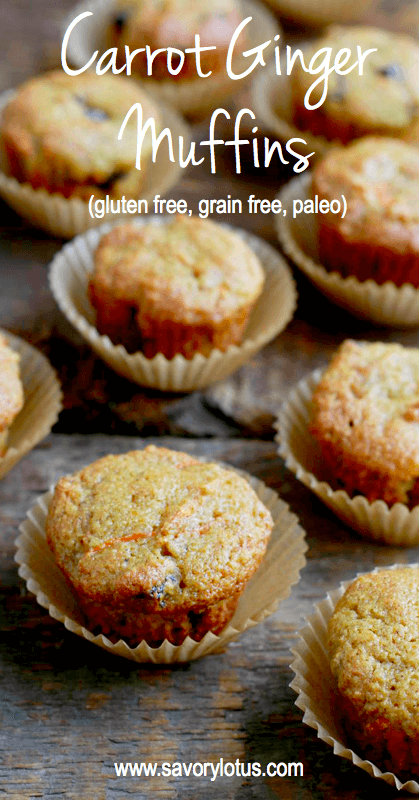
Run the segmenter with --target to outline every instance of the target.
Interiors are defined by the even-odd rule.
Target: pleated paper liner
[[[290,20],[315,26],[321,26],[328,25],[332,23],[348,23],[361,22],[371,6],[374,0],[355,0],[351,3],[344,0],[321,0],[267,0],[268,3],[276,12]]]
[[[299,199],[303,201],[310,196],[311,177],[310,173],[304,173],[287,183],[278,195],[287,212],[287,216],[277,215],[275,221],[280,242],[286,254],[329,299],[358,317],[368,320],[380,326],[405,328],[419,325],[419,289],[407,283],[399,287],[390,281],[380,285],[371,279],[360,281],[355,276],[343,277],[338,272],[329,272],[318,262],[317,223],[315,214],[298,214],[294,220],[292,213],[293,201]]]
[[[279,603],[289,595],[291,588],[299,579],[299,574],[305,563],[304,553],[306,549],[304,533],[295,516],[273,490],[254,477],[237,470],[247,480],[273,517],[274,526],[263,562],[245,588],[232,620],[218,636],[209,631],[199,643],[188,637],[177,647],[166,640],[157,648],[152,648],[144,641],[132,649],[123,639],[114,644],[103,634],[95,635],[85,628],[75,599],[52,555],[45,538],[45,523],[53,490],[41,496],[28,513],[27,518],[20,527],[21,533],[16,542],[17,550],[15,559],[19,565],[19,575],[26,580],[28,590],[35,594],[39,604],[48,610],[52,617],[64,623],[66,628],[109,652],[137,662],[170,663],[190,661],[211,653],[218,652],[243,632],[261,622],[276,610]]]
[[[278,431],[276,439],[280,443],[279,452],[290,470],[348,525],[367,538],[390,545],[411,547],[419,545],[419,505],[411,510],[404,504],[397,503],[390,507],[382,500],[370,502],[362,495],[358,495],[351,499],[345,490],[333,488],[333,481],[323,464],[320,448],[308,431],[311,414],[313,393],[321,378],[322,370],[317,370],[298,383],[284,404],[275,425]]]
[[[50,194],[44,189],[33,189],[29,183],[21,183],[7,173],[7,161],[0,145],[0,196],[19,214],[35,226],[57,237],[70,238],[90,228],[103,224],[104,220],[115,219],[115,215],[108,212],[102,219],[91,218],[88,202],[76,197],[66,198],[58,193]],[[148,164],[139,196],[150,204],[156,194],[165,195],[178,181],[183,171],[178,163],[170,161],[166,144],[163,142],[158,152],[156,162]],[[166,106],[160,108],[163,127],[170,127],[175,143],[179,135],[184,136],[184,153],[188,152],[190,140],[190,129],[177,112]],[[0,94],[0,114],[13,96],[13,90]]]
[[[172,359],[167,359],[160,353],[148,360],[140,351],[130,355],[122,345],[114,345],[107,336],[100,335],[95,327],[95,313],[89,302],[87,291],[89,278],[93,268],[93,256],[101,236],[110,229],[110,224],[91,230],[65,246],[54,258],[49,275],[52,292],[61,310],[103,360],[115,370],[137,384],[166,391],[185,392],[203,388],[216,381],[223,379],[245,363],[258,350],[281,331],[291,319],[296,305],[297,294],[290,270],[280,254],[257,236],[238,229],[234,229],[260,258],[266,276],[263,292],[251,314],[242,342],[239,346],[231,345],[225,353],[215,348],[207,357],[197,353],[189,360],[178,354]],[[142,225],[146,224],[163,225],[171,221],[168,217],[156,216],[138,220],[134,224]]]
[[[286,68],[283,58],[281,58],[281,75],[277,75],[275,64],[271,63],[265,68],[258,72],[251,86],[251,107],[256,116],[256,121],[260,129],[272,132],[278,137],[279,141],[284,143],[291,138],[303,139],[307,144],[295,143],[295,149],[305,155],[315,152],[310,158],[310,165],[323,156],[333,147],[340,143],[330,141],[321,136],[317,136],[308,131],[297,128],[293,122],[292,113],[292,76],[286,74]]]
[[[151,76],[139,79],[150,95],[166,103],[192,119],[198,119],[212,112],[223,103],[227,102],[252,76],[238,80],[232,80],[224,69],[206,78],[197,77],[189,80],[175,80],[170,78],[160,81],[154,80]],[[89,3],[83,0],[67,16],[62,29],[63,34],[73,20],[84,11],[91,11],[93,15],[82,20],[72,31],[67,48],[67,61],[79,68],[83,67],[90,59],[96,49],[101,54],[110,46],[106,42],[106,31],[112,20],[113,8],[115,4],[113,0],[94,0]],[[244,28],[248,38],[244,46],[245,51],[273,38],[282,32],[278,22],[264,6],[256,0],[243,0],[241,4],[243,20],[251,15],[252,21]],[[244,41],[242,34],[237,41],[232,63],[235,74],[240,74],[249,68],[251,60],[242,56],[240,44]],[[265,58],[273,57],[275,42],[264,51]]]
[[[11,348],[20,354],[20,375],[24,392],[24,406],[10,426],[7,441],[7,449],[4,456],[0,457],[0,478],[4,477],[12,468],[19,461],[48,434],[56,421],[62,407],[61,400],[61,388],[55,373],[45,356],[36,349],[18,337],[13,335],[7,331],[1,330]]]
[[[399,790],[403,790],[414,794],[419,794],[419,783],[413,779],[403,783],[394,773],[388,772],[383,773],[378,766],[353,751],[349,745],[339,717],[339,706],[335,692],[335,681],[331,672],[328,651],[328,626],[337,603],[353,580],[349,580],[341,584],[340,588],[329,593],[326,598],[315,606],[315,612],[307,619],[307,624],[299,633],[300,642],[291,650],[296,659],[290,665],[296,675],[290,685],[298,695],[296,705],[304,711],[303,722],[317,731],[318,738],[333,747],[334,754],[349,760],[373,777],[380,779]],[[393,568],[410,566],[414,569],[417,565],[395,564]],[[378,572],[382,567],[372,571]]]

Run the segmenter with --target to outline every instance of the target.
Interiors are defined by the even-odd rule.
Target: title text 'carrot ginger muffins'
[[[20,357],[18,353],[11,349],[8,345],[6,337],[0,334],[0,456],[5,453],[7,442],[8,430],[13,421],[23,406],[24,399],[19,367]]]
[[[379,284],[390,281],[399,286],[410,282],[414,287],[419,287],[419,149],[394,139],[368,137],[355,142],[343,149],[331,151],[319,164],[314,171],[312,193],[320,199],[332,200],[344,196],[348,205],[344,216],[330,212],[320,217],[319,224],[319,255],[321,263],[329,270],[335,270],[344,276],[355,275],[361,282],[371,278]]]
[[[299,66],[295,66],[292,73],[292,102],[294,123],[301,129],[330,140],[339,140],[345,143],[355,138],[369,134],[393,136],[415,142],[419,141],[419,45],[413,38],[374,28],[360,26],[352,27],[330,26],[323,37],[304,50],[305,65],[309,65],[316,52],[322,50],[321,54],[313,63],[313,68],[318,67],[325,48],[331,48],[331,66],[340,51],[339,70],[330,73],[326,100],[316,109],[307,108],[303,102],[315,79],[312,73],[306,72]],[[309,103],[312,107],[321,100],[324,84],[321,80],[309,95]],[[359,67],[350,69],[357,59],[358,47],[366,54],[369,50],[377,50],[367,54],[363,60],[361,75]],[[346,59],[345,49],[351,50],[351,57]]]
[[[97,313],[97,328],[101,334],[107,334],[115,344],[121,343],[131,352],[141,350],[148,359],[161,352],[169,360],[179,353],[189,360],[197,352],[206,356],[215,348],[224,351],[232,344],[240,344],[252,307],[263,290],[264,272],[258,257],[238,235],[214,222],[179,216],[172,222],[165,226],[146,225],[138,227],[129,224],[113,228],[100,242],[95,255],[95,268],[89,287],[90,300]]]
[[[195,54],[183,52],[195,46],[195,35],[200,34],[200,47],[211,48],[200,53],[199,62],[202,74],[207,76],[209,72],[218,73],[225,69],[225,62],[230,40],[243,17],[237,0],[184,0],[118,0],[113,12],[108,35],[110,44],[118,48],[119,65],[123,66],[126,62],[125,47],[129,47],[131,52],[138,48],[145,50],[135,55],[131,63],[132,73],[145,77],[149,74],[145,47],[149,47],[151,51],[163,51],[155,54],[150,64],[151,74],[155,80],[166,80],[183,81],[200,77],[197,71]]]
[[[419,649],[418,633],[419,615],[419,574],[416,568],[396,568],[361,576],[351,584],[337,605],[329,625],[329,643],[332,672],[337,682],[343,724],[355,748],[359,747],[363,756],[379,766],[384,771],[390,771],[403,780],[417,779],[419,775],[419,682],[418,671]]]
[[[87,199],[93,194],[100,198],[106,195],[137,197],[151,156],[151,136],[147,133],[142,148],[142,169],[136,170],[137,134],[137,116],[132,114],[125,128],[122,138],[118,141],[118,135],[126,114],[135,103],[141,103],[145,120],[154,117],[158,131],[160,123],[160,113],[154,104],[136,83],[126,78],[109,74],[97,75],[89,71],[74,77],[61,71],[55,71],[32,79],[21,86],[4,110],[1,125],[1,137],[8,164],[8,173],[22,183],[28,182],[34,189],[45,188],[46,192]]]
[[[215,464],[200,462],[186,454],[150,446],[144,450],[104,457],[74,475],[62,478],[58,483],[50,506],[46,526],[47,540],[59,566],[76,595],[90,629],[100,628],[101,632],[115,639],[122,637],[133,646],[144,640],[156,647],[165,639],[177,646],[188,636],[198,641],[210,630],[217,634],[223,629],[234,613],[240,594],[262,560],[273,525],[271,515],[244,478]]]
[[[313,393],[310,431],[320,445],[324,461],[334,480],[339,482],[351,496],[360,492],[370,502],[380,499],[391,505],[398,502],[413,507],[419,502],[419,349],[405,348],[397,344],[370,343],[347,340],[341,345]]]

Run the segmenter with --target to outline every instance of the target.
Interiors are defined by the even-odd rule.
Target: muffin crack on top
[[[144,638],[150,643],[167,639],[173,643],[181,643],[188,634],[198,640],[209,630],[219,632],[231,617],[243,589],[263,558],[273,523],[270,515],[244,477],[212,463],[201,462],[185,454],[150,446],[143,450],[103,458],[81,471],[58,482],[49,511],[46,529],[48,542],[60,567],[76,594],[89,624],[112,636],[118,635],[137,643]]]

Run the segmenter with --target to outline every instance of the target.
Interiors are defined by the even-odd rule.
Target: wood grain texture
[[[385,800],[396,795],[385,783],[373,784],[366,774],[332,754],[331,749],[317,739],[314,731],[303,725],[291,691],[290,648],[313,604],[341,581],[376,566],[418,560],[419,550],[405,551],[372,545],[343,526],[284,466],[272,441],[274,415],[293,383],[321,364],[345,336],[419,345],[419,332],[377,330],[331,305],[303,276],[296,275],[300,299],[295,318],[280,336],[230,379],[200,394],[169,396],[146,391],[119,377],[97,359],[56,307],[48,286],[48,264],[63,243],[33,229],[0,201],[0,325],[38,346],[51,359],[63,383],[65,407],[54,433],[0,482],[0,687],[0,797],[21,800],[64,798],[71,800],[220,800],[368,800],[374,787]],[[143,446],[151,441],[219,459],[248,470],[280,493],[299,517],[308,534],[308,562],[300,581],[276,614],[232,643],[225,652],[190,664],[167,668],[142,666],[111,656],[70,633],[38,606],[17,575],[13,545],[18,526],[34,499],[62,474],[77,469],[104,454]],[[8,89],[44,69],[59,66],[61,22],[74,4],[73,0],[0,0],[0,90]],[[200,200],[230,196],[246,201],[249,194],[272,200],[281,184],[293,174],[286,167],[257,170],[246,164],[240,177],[235,174],[231,152],[212,175],[208,164],[185,170],[181,182],[167,196],[186,199],[195,212]],[[114,761],[218,761],[221,756],[226,761],[303,762],[304,778],[232,778],[212,781],[202,778],[116,778]],[[217,218],[256,232],[276,247],[273,218],[245,213],[236,218]],[[208,137],[208,120],[192,129],[196,142]],[[232,105],[232,113],[249,102],[245,95]],[[217,128],[225,139],[231,138],[231,126]],[[172,436],[139,440],[138,433]]]
[[[0,796],[22,799],[61,797],[90,800],[135,797],[141,800],[153,796],[167,800],[213,798],[323,800],[367,798],[371,780],[359,770],[341,760],[304,725],[288,685],[292,677],[290,648],[296,641],[296,632],[316,602],[331,588],[359,571],[383,564],[418,559],[419,549],[407,553],[367,543],[343,527],[330,512],[285,470],[273,443],[238,439],[191,440],[174,438],[140,439],[133,437],[64,435],[52,434],[0,483],[1,614],[0,679],[3,690],[0,738]],[[296,588],[273,616],[232,643],[223,654],[210,656],[196,663],[167,668],[136,665],[110,655],[69,632],[40,608],[19,579],[13,557],[16,528],[37,495],[45,491],[61,474],[72,471],[105,454],[144,446],[151,441],[195,454],[222,459],[255,475],[277,491],[300,516],[308,535],[308,563]],[[226,761],[303,762],[304,778],[223,778],[213,782],[200,778],[116,778],[114,761],[218,761],[221,756]]]

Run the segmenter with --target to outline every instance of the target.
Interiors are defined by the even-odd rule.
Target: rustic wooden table
[[[416,561],[419,550],[407,551],[370,544],[346,528],[284,468],[273,440],[272,419],[291,385],[313,368],[323,363],[342,338],[384,339],[418,346],[419,332],[378,330],[335,308],[302,277],[296,275],[300,297],[297,313],[287,330],[230,379],[209,390],[187,396],[161,396],[120,379],[95,357],[56,308],[47,283],[48,264],[62,243],[33,229],[2,204],[0,235],[0,325],[34,343],[48,355],[61,377],[66,405],[52,434],[0,483],[1,609],[0,678],[3,690],[0,741],[0,796],[25,799],[61,797],[88,800],[156,797],[165,800],[203,798],[307,800],[366,799],[374,788],[385,798],[395,796],[395,790],[373,782],[363,771],[338,758],[302,721],[291,690],[290,649],[314,602],[342,581],[378,565]],[[264,623],[244,634],[222,654],[177,667],[140,666],[110,655],[71,634],[39,607],[18,576],[13,560],[16,531],[33,499],[64,473],[72,471],[106,453],[144,446],[149,440],[226,461],[261,478],[287,501],[307,532],[308,563],[290,598]],[[72,0],[1,0],[0,88],[6,89],[30,75],[58,63],[60,24]],[[303,762],[304,777],[248,778],[116,778],[113,762],[218,761],[222,756],[225,761]],[[214,176],[201,170],[188,171],[169,197],[186,197],[195,208],[200,197],[255,196],[272,198],[288,174],[274,169],[260,176],[247,172],[238,179],[228,162]],[[240,224],[275,244],[273,220],[269,217],[241,215]]]

